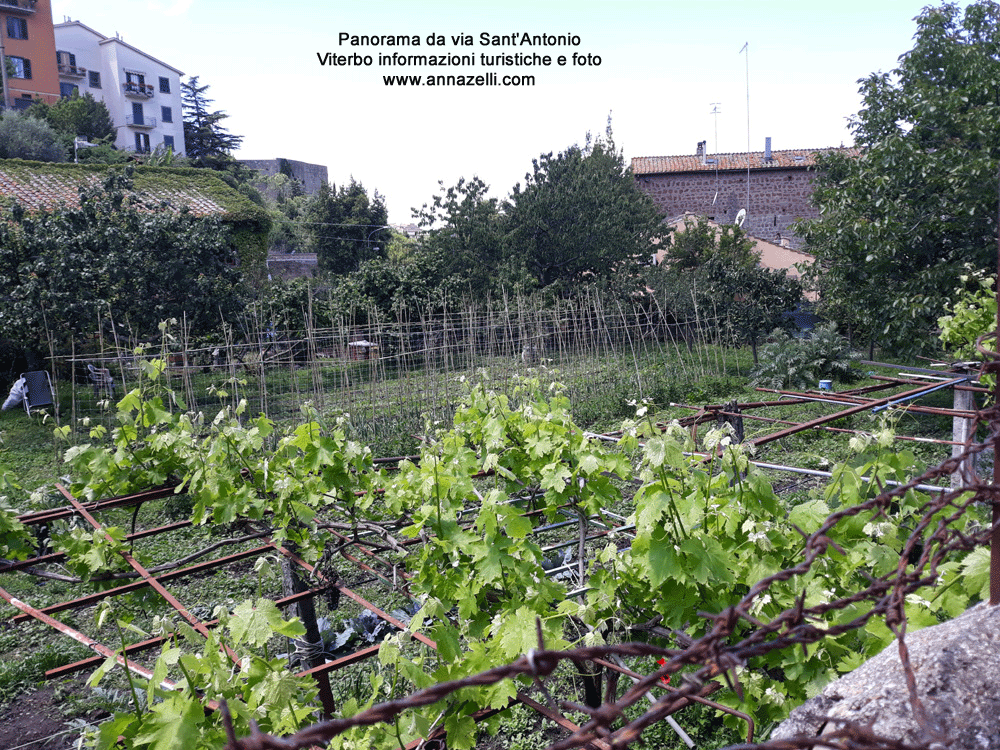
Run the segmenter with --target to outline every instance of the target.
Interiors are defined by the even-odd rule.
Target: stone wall
[[[308,195],[315,195],[324,181],[328,182],[328,170],[326,166],[308,163],[294,160],[277,158],[268,160],[240,160],[241,163],[265,176],[273,176],[280,173],[282,161],[286,163],[290,169],[293,177],[303,185],[304,192]],[[262,184],[258,186],[259,190],[263,188]]]
[[[791,229],[797,220],[818,218],[818,212],[811,204],[813,172],[804,168],[770,168],[750,171],[750,204],[744,230],[754,236],[779,245],[788,244],[795,249],[803,244]],[[733,171],[701,172],[639,175],[636,179],[638,185],[651,197],[667,218],[675,218],[689,212],[705,216],[721,224],[733,223],[739,210],[747,206],[747,173]]]
[[[315,276],[318,271],[318,261],[316,253],[270,253],[267,259],[268,277],[273,280],[288,280],[299,278]]]

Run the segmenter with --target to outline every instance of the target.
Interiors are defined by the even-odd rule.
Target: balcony
[[[149,84],[138,83],[134,82],[126,82],[122,84],[124,95],[130,97],[147,99],[151,98],[154,94],[153,86]]]
[[[59,75],[66,77],[82,78],[87,74],[87,69],[82,67],[77,66],[64,63],[58,63],[58,69]]]
[[[143,116],[144,117],[137,117],[133,115],[126,116],[126,124],[130,127],[141,129],[150,129],[155,128],[157,123],[156,118]]]
[[[36,0],[0,0],[0,7],[3,11],[21,15],[33,15],[36,10]]]

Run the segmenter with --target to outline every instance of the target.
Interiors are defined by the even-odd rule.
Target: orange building
[[[4,103],[6,107],[25,108],[36,98],[41,98],[52,104],[60,98],[60,86],[51,5],[50,0],[0,0],[0,54],[9,62],[3,71],[6,85],[4,91]]]

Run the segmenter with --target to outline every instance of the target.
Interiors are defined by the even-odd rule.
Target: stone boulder
[[[772,739],[785,739],[796,736],[814,736],[842,728],[848,723],[867,726],[878,736],[911,744],[941,743],[950,750],[1000,750],[1000,607],[979,604],[951,621],[906,634],[905,639],[917,686],[917,692],[932,726],[938,730],[938,735],[928,734],[914,716],[896,642],[852,672],[831,683],[817,696],[797,708],[772,734]]]

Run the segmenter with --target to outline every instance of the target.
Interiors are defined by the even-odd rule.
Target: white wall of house
[[[172,145],[174,153],[182,154],[184,149],[180,80],[182,72],[133,47],[117,37],[106,37],[76,20],[54,25],[57,50],[75,54],[76,66],[88,69],[85,75],[60,76],[60,82],[77,84],[81,95],[88,93],[105,103],[117,132],[115,147],[126,150],[153,151],[159,146]]]

